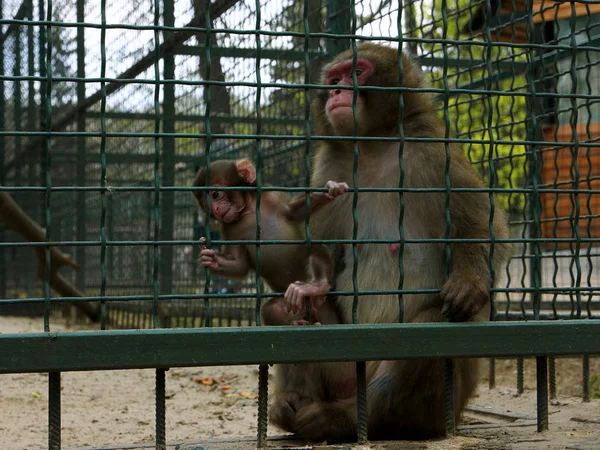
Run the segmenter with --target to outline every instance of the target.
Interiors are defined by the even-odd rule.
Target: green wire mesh
[[[597,167],[600,132],[600,11],[595,3],[549,4],[505,2],[490,14],[494,2],[407,1],[401,7],[390,1],[360,2],[310,0],[275,2],[249,0],[121,2],[51,2],[4,0],[0,1],[0,192],[10,194],[29,216],[45,227],[48,239],[80,264],[78,273],[62,267],[61,275],[86,295],[79,299],[64,298],[49,288],[49,251],[45,252],[46,272],[39,280],[33,249],[47,244],[25,242],[17,233],[0,225],[0,313],[44,314],[47,330],[50,314],[68,314],[74,304],[89,302],[97,308],[101,328],[246,326],[258,323],[261,301],[276,295],[260,284],[260,270],[241,281],[206,273],[197,263],[201,235],[213,249],[225,248],[218,230],[196,206],[188,189],[195,170],[217,159],[246,157],[255,160],[259,176],[257,202],[268,187],[299,194],[309,184],[312,152],[316,143],[308,103],[319,82],[319,70],[333,55],[367,41],[401,47],[417,59],[438,100],[446,134],[431,141],[460,146],[487,183],[491,212],[489,223],[492,242],[499,242],[492,225],[493,214],[501,209],[509,213],[513,255],[506,269],[493,267],[493,249],[488,260],[496,283],[491,319],[497,320],[594,318],[598,313],[596,268],[600,238]],[[403,284],[406,240],[402,206],[398,225],[399,239],[358,241],[355,214],[353,242],[399,243],[400,284],[388,294],[398,296],[399,320],[403,321]],[[398,143],[399,166],[403,168],[403,148],[412,141],[402,133],[388,140]],[[360,286],[353,284],[354,320],[359,321]],[[397,192],[402,205],[406,189],[401,171]],[[262,246],[273,244],[261,240],[260,226],[255,240]],[[313,245],[307,217],[304,230]],[[453,188],[447,175],[444,193]],[[359,263],[354,246],[354,272]]]

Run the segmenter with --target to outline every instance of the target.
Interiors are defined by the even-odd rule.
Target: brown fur
[[[404,289],[443,289],[441,294],[404,294],[405,321],[409,323],[456,321],[487,321],[489,314],[489,291],[491,284],[489,265],[489,244],[450,244],[452,255],[450,278],[446,280],[445,245],[440,243],[412,243],[405,245],[403,253]],[[367,362],[369,439],[431,438],[444,435],[443,360]],[[270,410],[271,421],[283,429],[313,440],[354,440],[356,435],[356,398],[346,389],[339,389],[342,369],[347,380],[354,380],[354,364],[307,364],[279,367],[276,382],[276,398]],[[400,206],[398,193],[362,192],[358,194],[358,239],[399,239],[398,225]],[[406,239],[445,238],[445,192],[405,192],[404,235]],[[446,151],[443,143],[404,142],[404,186],[414,188],[445,188]],[[358,187],[398,188],[400,176],[398,156],[399,143],[359,141]],[[490,209],[488,193],[477,192],[459,193],[450,194],[451,238],[490,238],[488,221]],[[387,244],[363,244],[359,247],[358,282],[360,290],[397,289],[399,280],[398,256],[391,254]],[[327,179],[353,179],[353,141],[321,141],[314,159],[312,185],[319,186]],[[436,115],[431,94],[404,92],[403,128],[405,137],[444,137],[444,125]],[[399,93],[394,92],[359,91],[368,112],[357,119],[369,121],[366,136],[398,136]],[[311,234],[316,239],[352,239],[352,195],[346,195],[326,206],[311,218]],[[397,50],[366,43],[358,48],[358,58],[367,58],[376,68],[367,85],[397,86],[399,78]],[[392,323],[398,321],[397,295],[361,295],[357,315],[360,323]],[[476,387],[477,361],[473,359],[454,360],[456,415],[458,419]],[[451,187],[485,187],[484,183],[472,169],[460,149],[452,146],[450,171]],[[353,257],[350,243],[335,248],[334,254],[343,256],[336,263],[336,291],[352,290]],[[329,91],[320,90],[312,106],[318,135],[342,135],[327,118],[325,111]],[[424,87],[421,75],[410,59],[402,55],[404,87]],[[334,301],[344,323],[352,323],[352,297],[337,297]],[[510,246],[496,243],[494,251],[494,260],[497,270],[507,261]],[[496,207],[494,221],[495,237],[507,237],[506,218]],[[345,52],[324,69],[324,74],[337,63],[351,59],[351,52]],[[337,374],[337,386],[328,380],[332,371]]]

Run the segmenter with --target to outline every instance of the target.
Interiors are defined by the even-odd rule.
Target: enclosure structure
[[[2,215],[0,235],[0,313],[42,312],[46,319],[45,334],[0,335],[0,372],[50,371],[49,447],[60,448],[60,371],[152,367],[157,369],[157,449],[165,445],[164,367],[252,363],[261,365],[258,444],[265,445],[267,363],[427,358],[536,356],[538,371],[538,430],[547,428],[547,357],[583,354],[583,397],[589,398],[589,357],[600,352],[598,279],[596,182],[599,92],[598,10],[586,3],[514,2],[515,8],[492,11],[490,3],[407,2],[400,10],[395,2],[297,1],[136,2],[66,3],[0,0],[0,187]],[[496,271],[491,324],[397,324],[273,329],[264,327],[236,328],[259,323],[260,302],[272,294],[253,276],[240,283],[209,275],[197,265],[198,237],[208,235],[219,245],[217,228],[209,226],[192,201],[189,186],[196,169],[218,158],[249,157],[256,162],[263,182],[294,192],[308,186],[314,138],[308,101],[319,80],[319,68],[339,52],[367,40],[402,48],[419,62],[437,96],[451,142],[461,147],[510,217],[512,256],[507,268]],[[50,330],[47,319],[55,307],[71,305],[102,328],[96,333],[57,333]],[[26,215],[44,227],[22,237]],[[448,433],[455,431],[451,408],[448,412]],[[134,334],[122,328],[152,328]],[[363,422],[358,441],[368,439]],[[325,339],[332,344],[326,348],[317,344]],[[218,325],[237,325],[227,329],[213,329]],[[92,355],[82,348],[98,348]],[[402,297],[402,286],[393,294]]]

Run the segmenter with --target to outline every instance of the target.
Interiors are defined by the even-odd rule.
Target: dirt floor
[[[488,363],[483,364],[482,382],[457,436],[437,441],[380,443],[360,447],[330,446],[326,448],[413,449],[438,450],[454,449],[469,450],[581,449],[585,450],[600,449],[600,398],[585,404],[576,396],[581,394],[581,359],[559,359],[557,363],[558,398],[550,403],[550,431],[536,434],[535,419],[535,363],[531,359],[525,362],[525,393],[516,397],[516,360],[500,360],[496,362],[496,389],[490,390],[487,385]],[[253,366],[224,367],[171,369],[167,373],[167,436],[170,448],[180,450],[253,449],[257,422],[257,368]],[[154,369],[121,371],[75,372],[62,374],[62,448],[153,448],[154,430]],[[47,446],[47,374],[0,375],[0,450],[40,449]],[[43,322],[39,319],[0,317],[0,333],[42,331]],[[277,448],[292,448],[300,446],[298,442],[285,437],[279,430],[269,427],[270,446]],[[591,375],[600,375],[600,357],[591,359]],[[591,394],[600,397],[600,382],[596,382]],[[298,448],[325,448],[324,444]],[[54,323],[52,329],[64,328],[60,323]]]

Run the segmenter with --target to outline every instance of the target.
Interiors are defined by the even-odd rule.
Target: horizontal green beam
[[[522,61],[514,61],[504,60],[500,61],[494,60],[490,60],[483,58],[475,58],[471,59],[463,58],[448,58],[428,56],[418,57],[419,65],[440,68],[447,67],[473,69],[475,68],[486,69],[489,60],[493,69],[514,73],[526,72],[529,63]]]
[[[244,48],[218,47],[210,46],[210,55],[213,57],[251,58],[259,58],[259,53],[256,48]],[[286,49],[260,49],[260,59],[270,59],[290,61],[305,61],[305,52]],[[184,55],[206,57],[206,47],[203,45],[198,46],[184,45],[175,50],[176,54]],[[325,57],[325,53],[320,51],[308,50],[308,55],[310,59]]]
[[[107,119],[132,120],[142,120],[153,121],[157,119],[157,115],[153,113],[138,113],[116,112],[107,112],[102,115],[100,112],[90,111],[83,112],[87,118],[100,119],[103,115]],[[230,123],[237,124],[241,123],[256,124],[256,116],[240,116],[212,114],[209,119],[214,123]],[[273,117],[261,117],[262,124],[289,125],[305,126],[305,118]],[[208,117],[204,115],[182,115],[174,115],[174,121],[178,122],[182,121],[187,122],[204,122]],[[160,113],[158,116],[161,120],[165,118]]]
[[[141,154],[125,153],[105,152],[106,157],[108,164],[143,163],[154,164],[156,156],[153,154]],[[74,151],[55,151],[53,154],[53,161],[62,162],[75,162],[79,161],[78,154]],[[201,156],[197,154],[193,155],[176,155],[175,162],[182,162],[189,163],[198,160]],[[99,149],[93,148],[94,152],[87,153],[84,161],[95,162],[99,161]],[[69,182],[65,184],[72,184],[72,177]],[[140,181],[138,180],[132,180],[132,183]]]
[[[0,373],[152,368],[328,361],[408,359],[450,357],[505,357],[512,356],[600,354],[600,321],[586,320],[511,323],[413,324],[267,327],[139,330],[80,332],[59,332],[16,334],[0,334]]]

